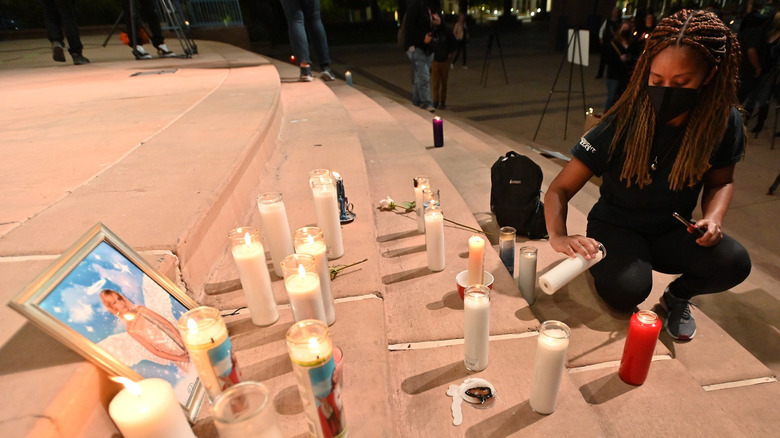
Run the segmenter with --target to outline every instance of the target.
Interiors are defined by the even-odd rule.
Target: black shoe
[[[82,65],[90,63],[90,60],[82,55],[83,54],[72,54],[73,62],[74,65]]]
[[[61,62],[65,62],[66,60],[64,52],[64,48],[63,44],[58,42],[54,42],[53,44],[52,42],[52,57],[54,61]]]

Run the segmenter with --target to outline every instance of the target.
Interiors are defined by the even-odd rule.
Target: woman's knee
[[[598,294],[608,305],[616,310],[627,312],[631,311],[648,297],[652,289],[652,273],[649,269],[647,272],[624,272],[623,274],[607,273],[603,276],[590,270],[593,274],[595,286]]]

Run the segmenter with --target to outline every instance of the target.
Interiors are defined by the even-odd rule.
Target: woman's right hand
[[[580,235],[569,235],[565,236],[550,237],[549,241],[551,246],[555,251],[566,254],[570,257],[576,257],[576,254],[581,254],[587,261],[593,258],[599,253],[599,242],[591,238]]]

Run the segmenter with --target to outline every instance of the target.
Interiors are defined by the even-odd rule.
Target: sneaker
[[[422,108],[431,113],[435,112],[436,108],[432,105],[429,106]]]
[[[90,60],[79,53],[77,53],[71,55],[73,60],[73,64],[76,65],[81,65],[90,63]]]
[[[320,78],[325,81],[333,81],[337,78],[333,72],[329,66],[324,66],[320,74]]]
[[[667,312],[667,320],[665,326],[666,331],[672,338],[682,341],[688,341],[692,339],[696,332],[696,326],[695,321],[690,312],[691,303],[687,300],[677,298],[672,295],[667,288],[660,300],[661,307]]]
[[[66,60],[64,52],[64,47],[62,43],[56,42],[52,42],[52,57],[54,61],[61,62],[65,62]]]
[[[177,55],[173,52],[169,50],[166,44],[161,44],[158,46],[156,46],[158,56],[164,58],[172,57],[176,57]]]
[[[134,56],[138,60],[145,60],[150,59],[153,57],[149,53],[145,51],[144,47],[141,45],[137,45],[133,51]]]
[[[311,66],[306,66],[308,67],[300,67],[300,81],[305,82],[309,82],[313,81],[313,76]]]

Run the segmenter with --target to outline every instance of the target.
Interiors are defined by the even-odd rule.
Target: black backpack
[[[527,236],[533,239],[539,239],[547,236],[543,203],[540,199],[541,187],[543,176],[540,166],[526,156],[510,151],[496,161],[491,168],[491,189],[490,206],[499,226],[510,226],[515,228],[519,236]]]

